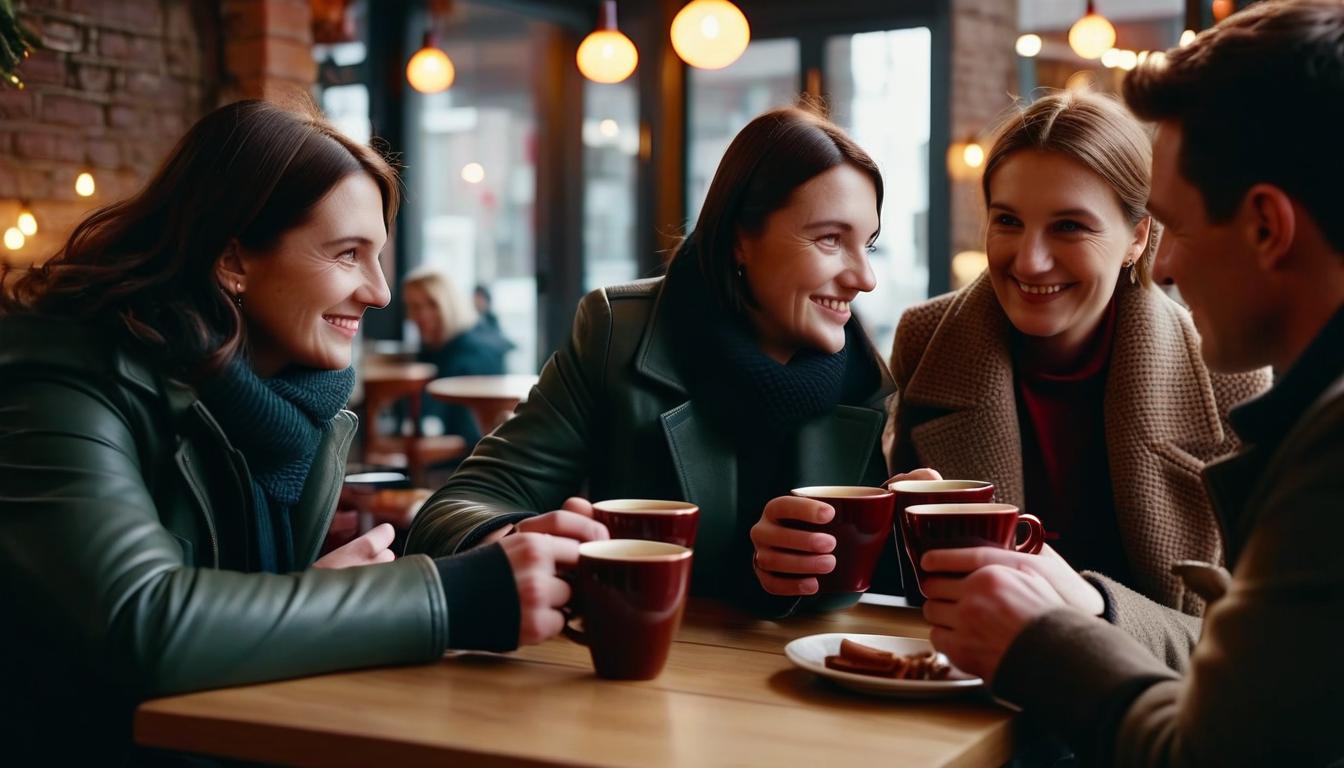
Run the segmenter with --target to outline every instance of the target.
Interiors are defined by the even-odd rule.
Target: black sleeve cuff
[[[506,651],[517,648],[520,620],[520,607],[512,570],[506,554],[498,543],[450,557],[436,558],[435,563],[442,581],[448,609],[448,649]]]

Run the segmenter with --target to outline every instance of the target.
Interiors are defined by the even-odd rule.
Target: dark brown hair
[[[235,239],[246,248],[263,251],[274,246],[283,233],[303,223],[312,208],[345,177],[362,171],[368,173],[381,189],[384,223],[390,230],[399,201],[397,174],[379,154],[341,134],[310,107],[296,112],[264,101],[246,100],[220,107],[195,123],[140,193],[97,210],[80,223],[54,258],[15,280],[9,297],[0,292],[0,311],[68,316],[105,327],[122,326],[135,338],[154,348],[174,367],[193,376],[217,371],[240,353],[245,339],[243,317],[216,278],[215,263]]]
[[[811,111],[792,107],[772,110],[755,118],[737,134],[725,152],[709,188],[695,228],[682,242],[673,259],[696,259],[721,307],[737,313],[754,304],[743,281],[737,279],[734,251],[739,234],[759,234],[768,215],[784,207],[794,191],[810,179],[845,162],[869,175],[876,189],[877,210],[880,218],[883,196],[882,174],[870,156],[837,126]]]
[[[1128,223],[1133,226],[1149,215],[1146,208],[1151,185],[1151,143],[1143,127],[1115,99],[1101,94],[1060,91],[1041,96],[1024,108],[1014,110],[1000,125],[986,160],[982,181],[982,191],[986,205],[990,202],[990,180],[997,167],[1014,153],[1026,149],[1057,153],[1075,160],[1102,178],[1114,192]],[[1147,247],[1133,267],[1145,286],[1151,283],[1151,265],[1154,249]],[[1149,246],[1156,240],[1154,231],[1149,237]]]
[[[1300,203],[1315,221],[1333,247],[1344,252],[1344,155],[1339,144],[1344,127],[1344,0],[1293,0],[1285,2],[1259,2],[1197,36],[1190,44],[1150,58],[1126,76],[1122,92],[1131,109],[1144,120],[1177,122],[1182,132],[1179,165],[1181,175],[1200,191],[1210,220],[1220,222],[1232,217],[1250,187],[1258,183],[1272,184]]]

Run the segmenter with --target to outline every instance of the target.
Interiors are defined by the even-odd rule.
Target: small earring
[[[745,270],[744,266],[742,264],[738,264],[736,268],[736,276],[740,279],[744,278]]]
[[[241,282],[235,282],[235,294],[234,292],[233,300],[237,308],[241,309],[243,306],[243,292]]]
[[[1136,260],[1131,262],[1128,264],[1129,272],[1129,281],[1131,285],[1136,284],[1137,278]]]

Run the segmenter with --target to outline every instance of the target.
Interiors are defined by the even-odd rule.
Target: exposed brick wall
[[[44,45],[20,67],[26,89],[0,88],[0,230],[13,226],[20,200],[27,200],[38,218],[39,232],[14,254],[0,247],[0,257],[19,264],[47,258],[58,248],[72,227],[89,209],[121,198],[137,189],[187,127],[213,101],[218,73],[202,51],[217,50],[213,3],[180,0],[18,0],[19,18],[39,35]],[[91,198],[80,198],[73,189],[76,176],[86,169],[94,175],[97,190]]]
[[[1017,36],[1017,0],[955,0],[953,6],[953,43],[951,113],[952,141],[960,141],[971,135],[979,137],[988,151],[988,131],[1017,94],[1017,62],[1014,46]],[[951,181],[951,241],[953,253],[965,250],[984,250],[984,209],[979,182],[977,178]]]
[[[242,98],[285,98],[310,89],[315,79],[308,0],[17,0],[18,17],[41,37],[44,46],[20,67],[27,89],[0,88],[0,232],[14,224],[21,200],[27,200],[37,216],[40,230],[17,253],[0,246],[0,258],[20,265],[47,258],[58,249],[71,229],[89,210],[137,191],[188,127],[213,106]],[[94,173],[97,189],[93,198],[80,198],[74,191],[74,180],[83,169]]]
[[[223,102],[246,98],[290,99],[297,93],[307,93],[316,81],[317,66],[312,54],[311,12],[309,0],[222,0],[221,5],[226,80],[221,98]]]

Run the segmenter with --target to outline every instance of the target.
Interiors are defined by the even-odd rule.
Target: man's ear
[[[246,292],[246,281],[245,268],[239,244],[235,238],[229,242],[215,263],[215,277],[222,288],[231,294],[240,294]]]
[[[1296,237],[1297,215],[1290,197],[1280,187],[1265,183],[1253,185],[1244,196],[1240,216],[1243,220],[1242,234],[1257,255],[1257,261],[1264,270],[1276,270],[1291,251]]]

